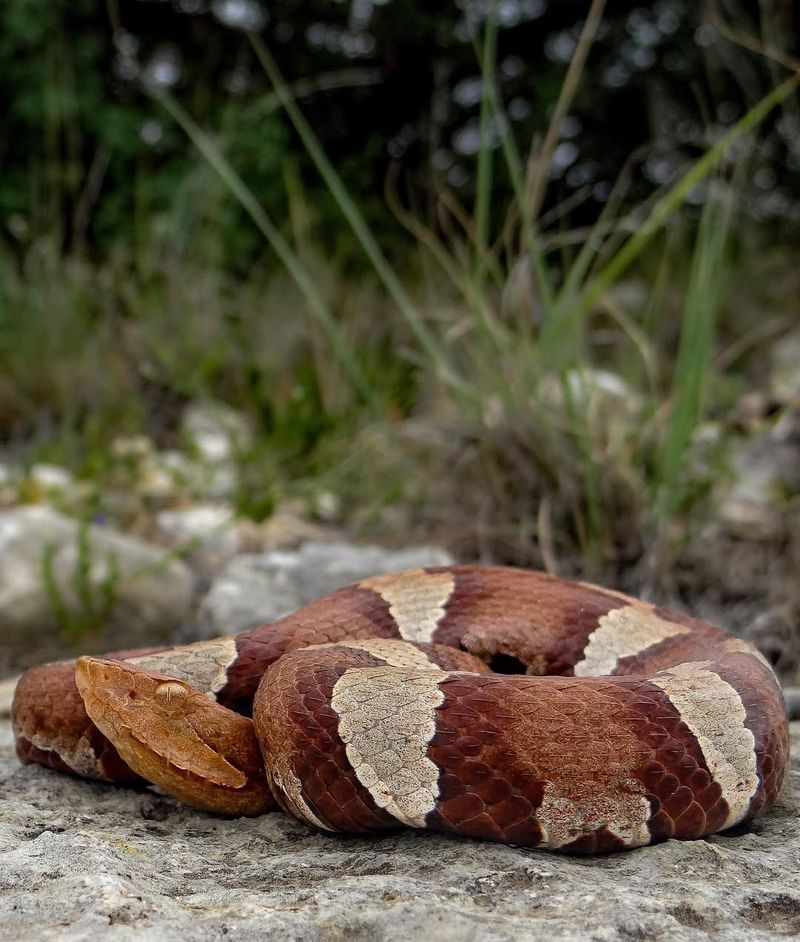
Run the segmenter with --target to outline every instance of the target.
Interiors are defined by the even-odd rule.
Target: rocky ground
[[[774,810],[751,827],[693,842],[676,842],[600,858],[572,857],[410,831],[366,839],[317,834],[279,812],[254,819],[226,820],[190,810],[150,790],[132,791],[81,781],[16,762],[8,718],[0,718],[0,938],[16,940],[198,940],[372,940],[481,940],[649,940],[750,942],[797,938],[800,932],[800,724],[794,724],[795,742],[790,785]]]

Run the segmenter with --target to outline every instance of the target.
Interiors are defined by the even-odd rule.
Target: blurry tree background
[[[7,247],[20,254],[42,234],[57,239],[62,251],[99,255],[146,237],[181,239],[187,252],[213,227],[223,264],[246,271],[263,248],[259,236],[233,204],[206,190],[190,175],[197,157],[182,132],[144,90],[144,81],[172,91],[200,124],[218,134],[232,163],[276,219],[287,216],[287,173],[295,174],[322,228],[333,238],[325,248],[348,263],[354,255],[329,195],[285,121],[243,30],[257,30],[268,44],[324,146],[374,226],[397,235],[396,222],[386,210],[383,191],[390,165],[398,165],[404,199],[433,223],[435,197],[444,187],[469,204],[474,183],[474,158],[480,147],[479,113],[483,83],[474,41],[486,15],[487,0],[419,3],[408,0],[310,0],[266,3],[250,0],[8,0],[0,11],[0,167],[0,218]],[[574,105],[562,126],[550,173],[546,207],[575,194],[572,224],[592,220],[628,159],[637,161],[628,199],[636,201],[671,180],[774,85],[778,66],[739,47],[720,34],[704,3],[663,0],[648,4],[619,0],[608,4]],[[544,134],[588,7],[586,0],[499,0],[498,84],[519,141],[524,145]],[[770,115],[759,152],[749,165],[746,211],[758,221],[796,234],[800,213],[800,130],[796,106]],[[789,0],[730,0],[713,7],[741,32],[791,48],[800,20],[800,10]]]

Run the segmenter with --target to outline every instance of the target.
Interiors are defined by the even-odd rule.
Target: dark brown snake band
[[[667,838],[695,839],[749,820],[772,806],[787,776],[788,723],[780,689],[770,666],[752,646],[712,625],[602,588],[511,568],[454,566],[379,576],[331,594],[278,621],[229,637],[168,649],[132,652],[37,667],[23,676],[16,691],[13,716],[19,759],[110,782],[142,778],[198,808],[233,815],[255,815],[279,806],[313,827],[332,832],[380,831],[406,825],[526,846],[578,852],[601,852],[637,847]]]

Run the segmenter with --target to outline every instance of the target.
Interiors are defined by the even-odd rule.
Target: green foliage
[[[673,380],[673,402],[659,457],[659,513],[663,521],[669,521],[675,514],[685,493],[685,476],[682,472],[694,432],[702,419],[704,395],[710,368],[716,320],[731,275],[728,252],[732,221],[731,196],[724,203],[712,193],[705,202],[697,232],[681,322],[681,333]]]
[[[92,544],[89,524],[83,521],[78,530],[76,548],[76,561],[70,584],[64,589],[59,582],[55,567],[56,547],[48,546],[42,558],[42,580],[49,597],[57,624],[65,639],[71,642],[78,641],[99,630],[112,614],[117,598],[119,575],[118,563],[114,553],[108,553],[99,564]],[[103,570],[100,579],[96,579],[98,569]]]
[[[296,149],[297,138],[274,116],[252,48],[241,31],[224,27],[220,4],[114,3],[8,0],[0,10],[0,222],[22,249],[43,235],[55,236],[63,247],[105,255],[134,236],[143,242],[163,234],[161,221],[173,211],[173,196],[195,164],[181,134],[161,118],[141,87],[159,60],[171,63],[164,83],[201,126],[215,129],[218,145],[272,217],[281,219],[287,210],[280,167],[294,155],[307,182],[314,178],[310,155]],[[520,141],[528,142],[545,133],[575,45],[588,7],[582,0],[511,5],[445,4],[423,10],[409,0],[360,5],[288,1],[272,5],[259,38],[268,45],[322,145],[383,245],[403,250],[381,196],[388,168],[402,164],[404,184],[428,224],[437,222],[436,199],[444,188],[464,206],[476,205],[481,229],[515,189],[506,166],[490,157],[498,144],[484,96],[470,90],[481,77],[474,47],[487,21],[481,9],[498,12],[486,51],[497,63],[495,79]],[[576,151],[571,160],[551,166],[546,209],[568,196],[578,197],[573,212],[582,225],[594,218],[622,163],[637,149],[675,170],[690,160],[772,86],[773,70],[736,49],[702,18],[701,6],[668,0],[648,5],[626,0],[606,8],[590,60],[577,71],[583,78],[570,101],[567,147]],[[247,268],[258,257],[260,242],[232,200],[209,201],[225,266]],[[332,238],[327,248],[352,268],[364,261],[357,243],[335,224],[338,210],[328,187],[313,184],[311,198]],[[780,192],[790,192],[797,173],[786,150],[791,131],[775,125],[758,161],[785,176]],[[632,183],[631,206],[658,186],[648,162]],[[791,44],[792,16],[776,11],[765,33]],[[488,145],[475,171],[471,147],[458,143],[477,126]],[[747,204],[781,222],[788,214],[762,194]],[[733,25],[754,33],[755,4],[742,4]],[[188,224],[175,235],[189,248],[197,229]],[[493,162],[491,203],[481,173]],[[203,199],[192,204],[201,217]]]

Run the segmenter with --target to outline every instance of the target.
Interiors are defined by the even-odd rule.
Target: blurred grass
[[[724,394],[708,403],[716,338],[737,280],[730,256],[749,236],[735,215],[737,166],[728,156],[797,85],[797,75],[773,89],[652,203],[624,213],[616,190],[595,224],[574,246],[543,228],[538,212],[561,116],[567,111],[603,4],[594,0],[580,41],[582,58],[570,71],[542,147],[523,157],[512,134],[494,80],[496,21],[489,15],[483,37],[476,37],[484,76],[475,204],[469,211],[447,194],[449,211],[464,225],[447,240],[398,207],[417,240],[403,271],[385,255],[349,189],[323,149],[261,39],[250,39],[273,88],[269,108],[279,103],[355,236],[371,274],[352,281],[333,264],[299,179],[285,167],[288,220],[274,221],[237,170],[225,144],[240,131],[232,113],[223,132],[200,128],[179,102],[159,88],[149,91],[196,147],[200,159],[189,171],[162,232],[149,225],[145,199],[132,246],[98,264],[61,254],[55,238],[34,243],[20,268],[9,253],[0,256],[0,419],[24,460],[59,459],[84,474],[101,477],[108,471],[110,439],[144,429],[160,443],[173,442],[184,402],[201,395],[222,398],[252,416],[258,433],[253,447],[240,455],[242,482],[236,497],[240,512],[263,516],[285,494],[329,486],[345,497],[357,521],[371,529],[436,532],[466,555],[559,568],[560,561],[581,553],[585,569],[595,575],[634,557],[692,507],[685,468],[696,430],[711,408],[724,408]],[[198,227],[198,193],[221,213],[230,201],[243,207],[284,270],[266,262],[243,277],[216,266],[214,228]],[[493,231],[493,161],[504,159],[516,196]],[[621,304],[618,295],[628,277],[648,286],[638,306]],[[689,193],[705,182],[707,195],[698,221],[681,211]],[[386,512],[397,503],[406,509],[398,517]]]
[[[705,200],[696,233],[682,315],[680,336],[672,382],[671,407],[658,454],[658,513],[662,524],[670,520],[679,508],[685,484],[681,471],[695,431],[703,416],[704,396],[713,348],[716,318],[731,278],[729,242],[733,220],[735,191],[718,195],[713,188]]]

